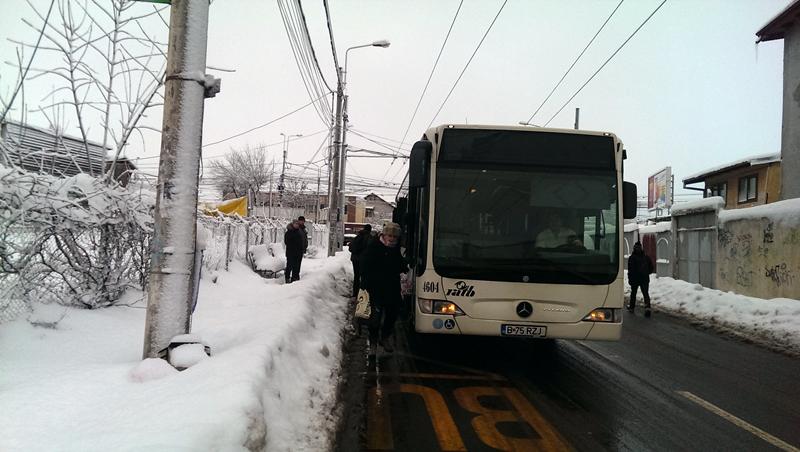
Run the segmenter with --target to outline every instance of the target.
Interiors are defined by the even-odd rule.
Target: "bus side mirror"
[[[407,197],[399,197],[397,200],[397,204],[393,211],[393,216],[392,221],[404,227],[406,222],[405,219],[405,215],[408,209],[408,201]]]
[[[623,219],[634,219],[637,215],[637,188],[635,184],[628,182],[623,182]]]
[[[429,141],[417,141],[413,146],[411,152],[409,165],[409,189],[426,187],[429,177],[429,172],[432,150],[432,143]]]

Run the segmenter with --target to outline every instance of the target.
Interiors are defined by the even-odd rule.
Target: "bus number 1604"
[[[427,281],[423,283],[423,291],[426,292],[431,293],[435,293],[439,292],[439,284],[440,283],[436,282]]]

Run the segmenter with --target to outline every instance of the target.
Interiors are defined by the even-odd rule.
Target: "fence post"
[[[246,222],[245,221],[246,233],[246,237],[245,256],[245,260],[249,263],[250,263],[249,252],[250,230],[250,224]]]
[[[225,265],[225,270],[228,271],[229,267],[230,256],[231,242],[231,225],[229,222],[227,225],[226,252]]]

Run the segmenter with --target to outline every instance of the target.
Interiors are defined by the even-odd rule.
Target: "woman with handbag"
[[[370,338],[369,355],[374,357],[378,344],[388,353],[393,352],[393,347],[389,341],[394,331],[394,325],[402,302],[400,280],[400,274],[407,272],[408,268],[398,246],[402,228],[397,223],[387,223],[378,238],[370,242],[362,257],[361,267],[362,273],[362,286],[369,294],[371,311],[368,323]]]

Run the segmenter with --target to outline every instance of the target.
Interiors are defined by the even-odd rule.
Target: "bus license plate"
[[[501,324],[501,335],[508,336],[540,337],[546,337],[546,333],[547,327],[543,326],[520,325],[506,324]]]

